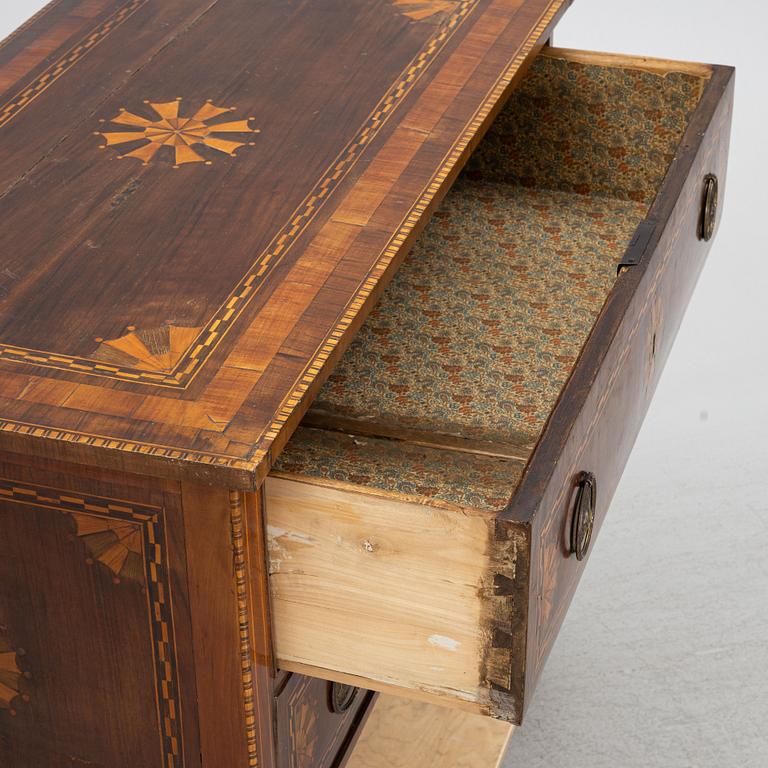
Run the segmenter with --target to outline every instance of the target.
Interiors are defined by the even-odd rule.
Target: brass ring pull
[[[578,484],[571,524],[570,551],[579,561],[583,560],[589,549],[593,533],[596,498],[596,479],[593,473],[587,472],[581,472],[578,479]]]
[[[718,205],[718,178],[713,174],[708,174],[704,180],[704,189],[702,203],[702,209],[700,218],[698,235],[700,240],[709,241],[714,234],[716,222]]]
[[[339,714],[346,712],[353,704],[359,689],[353,686],[334,682],[329,684],[329,697],[330,707],[333,712]]]

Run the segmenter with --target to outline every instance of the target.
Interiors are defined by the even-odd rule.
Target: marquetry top
[[[0,45],[0,447],[158,475],[179,476],[249,488],[258,486],[328,372],[505,96],[522,65],[545,39],[570,0],[268,0],[57,0]]]

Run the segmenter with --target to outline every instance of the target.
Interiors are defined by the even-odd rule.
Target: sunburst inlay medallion
[[[290,716],[294,747],[291,765],[296,766],[312,765],[318,761],[319,733],[317,708],[311,704],[309,699],[302,699],[292,706]]]
[[[141,528],[138,524],[120,520],[116,520],[79,513],[70,513],[77,527],[77,536],[83,541],[89,556],[89,562],[99,562],[108,567],[116,578],[142,582],[143,578],[142,538]]]
[[[2,628],[0,628],[0,709],[10,710],[13,715],[12,701],[20,694],[20,682],[22,678],[22,672],[18,665],[18,655],[16,650],[12,648],[8,640],[2,633]]]
[[[96,339],[99,345],[91,355],[96,359],[108,363],[131,366],[143,370],[163,372],[171,372],[201,331],[201,327],[187,327],[167,325],[157,328],[137,330],[135,326],[128,326],[126,334],[116,339]]]
[[[221,135],[239,134],[251,137],[261,131],[250,126],[253,118],[215,123],[210,122],[236,109],[217,107],[209,100],[189,118],[181,116],[181,98],[174,101],[161,103],[145,102],[157,115],[159,119],[150,119],[122,108],[117,116],[109,122],[135,129],[128,131],[100,131],[95,134],[103,137],[106,143],[101,148],[141,142],[140,146],[118,157],[138,159],[145,165],[164,156],[172,158],[175,168],[189,163],[205,163],[209,165],[213,162],[198,151],[207,149],[233,156],[241,147],[255,143],[247,139],[240,141],[222,137]]]

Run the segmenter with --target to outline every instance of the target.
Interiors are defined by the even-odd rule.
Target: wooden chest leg
[[[270,639],[260,496],[209,486],[182,484],[185,533],[188,561],[189,593],[203,765],[251,768],[258,766],[269,768],[275,764],[272,696],[274,683]]]

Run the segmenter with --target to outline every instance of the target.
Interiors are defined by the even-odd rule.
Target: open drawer
[[[723,194],[734,76],[730,68],[546,49],[514,92],[321,393],[265,483],[275,650],[281,668],[465,708],[519,723],[577,585],[595,535],[605,515],[709,247]]]

